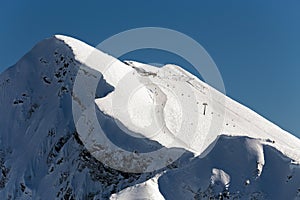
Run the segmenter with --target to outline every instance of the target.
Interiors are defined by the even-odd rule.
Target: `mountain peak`
[[[227,97],[178,66],[169,65],[159,68],[146,64],[133,61],[121,61],[72,37],[56,35],[39,43],[17,63],[0,75],[1,100],[0,112],[5,114],[0,115],[0,199],[29,199],[124,199],[140,198],[161,199],[201,199],[205,198],[218,199],[224,198],[257,199],[300,199],[300,193],[300,140],[280,128],[246,107]]]
[[[83,61],[87,59],[89,55],[93,53],[91,52],[98,51],[95,48],[79,40],[69,36],[61,35],[54,35],[54,38],[58,38],[57,39],[62,41],[69,46],[72,50],[74,54],[76,59],[79,61]]]

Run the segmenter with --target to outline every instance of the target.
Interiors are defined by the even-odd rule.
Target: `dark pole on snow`
[[[206,111],[206,107],[208,104],[207,103],[203,103],[204,107],[203,115],[205,115]]]

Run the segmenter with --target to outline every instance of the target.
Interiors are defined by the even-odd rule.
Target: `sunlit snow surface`
[[[0,199],[59,199],[63,198],[88,199],[216,199],[224,198],[237,199],[300,199],[300,140],[286,132],[254,112],[220,93],[188,72],[175,65],[166,65],[160,68],[133,61],[120,61],[76,39],[59,35],[39,43],[15,65],[0,75],[1,99],[0,114]],[[90,108],[95,108],[95,115],[107,136],[101,136],[91,128],[89,118],[74,114],[74,107],[82,110],[84,114],[89,114]],[[171,153],[181,151],[180,158],[174,163],[159,163],[159,159],[154,163],[155,156],[148,159],[147,154],[157,151],[162,148],[166,149],[159,154],[164,159],[170,158],[162,152]],[[77,72],[82,74],[81,87],[92,102],[78,98],[80,91],[74,91],[73,87]],[[155,169],[156,164],[163,167],[151,173],[139,174],[129,173],[138,165],[146,169],[152,161],[150,168]],[[108,140],[126,150],[126,156],[109,148]],[[126,172],[117,171],[108,167],[123,165],[131,169]],[[144,155],[147,162],[135,164],[133,160],[140,155]],[[91,80],[95,80],[100,77],[102,81],[94,92]],[[130,154],[132,160],[120,160]],[[80,127],[75,126],[81,123]]]
[[[126,61],[123,63],[112,57],[88,46],[79,41],[69,37],[63,36],[55,36],[66,42],[74,51],[80,61],[90,67],[99,70],[104,69],[102,72],[105,80],[116,89],[104,98],[96,99],[96,103],[100,109],[107,114],[119,120],[129,129],[147,136],[154,134],[146,132],[155,130],[159,131],[164,125],[169,130],[169,134],[156,133],[151,139],[155,140],[164,145],[168,146],[168,139],[174,135],[181,134],[178,139],[184,143],[179,147],[184,147],[197,153],[202,153],[211,143],[217,136],[222,134],[234,136],[248,136],[274,142],[274,144],[270,144],[278,149],[285,154],[296,160],[300,160],[300,143],[298,139],[262,117],[253,111],[225,96],[203,82],[193,75],[179,67],[174,65],[166,65],[160,68],[132,61]],[[104,60],[110,60],[111,65],[98,67],[100,62]],[[206,115],[203,115],[203,103],[207,103]],[[217,125],[211,124],[212,120],[217,118]],[[82,50],[91,54],[85,54],[81,55]],[[183,110],[188,114],[183,118]],[[160,106],[163,114],[158,113]],[[217,133],[209,130],[215,128]],[[190,130],[195,130],[195,133],[191,133]],[[222,122],[221,128],[217,126]],[[191,124],[192,120],[197,123]],[[180,130],[181,125],[185,127]],[[197,128],[190,128],[197,125]],[[192,118],[197,116],[197,120]]]

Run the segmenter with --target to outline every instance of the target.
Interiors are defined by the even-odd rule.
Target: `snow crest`
[[[173,199],[300,199],[300,140],[270,122],[251,110],[224,95],[176,65],[166,65],[161,68],[133,61],[120,61],[82,42],[70,37],[58,35],[39,43],[17,63],[0,75],[0,112],[5,114],[0,114],[0,199]],[[73,112],[73,105],[87,115],[92,107],[105,136],[94,130],[88,117]],[[155,169],[143,172],[124,171],[113,168],[120,164],[124,168]],[[74,86],[78,73],[82,75],[81,83],[82,91],[74,91]],[[110,148],[108,142],[127,152],[125,157],[121,152]],[[145,155],[164,149],[161,153],[151,157]],[[174,160],[169,160],[170,156],[180,152],[180,156]],[[91,102],[79,97],[85,93]],[[136,159],[145,154],[142,160]],[[95,79],[99,81],[94,85]]]

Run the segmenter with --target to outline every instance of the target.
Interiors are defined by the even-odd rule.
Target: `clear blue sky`
[[[13,64],[39,41],[57,33],[69,35],[80,39],[92,45],[96,45],[105,39],[117,33],[128,29],[147,26],[155,26],[173,29],[184,33],[198,41],[208,52],[214,60],[222,75],[228,95],[254,110],[280,126],[284,129],[300,137],[300,12],[300,0],[280,1],[276,0],[264,1],[259,0],[247,1],[190,1],[186,2],[172,1],[102,1],[63,1],[52,0],[47,2],[34,0],[16,1],[2,1],[0,8],[0,72]],[[148,62],[170,62],[170,57],[164,56],[159,51],[155,59],[155,53],[148,54],[146,52],[136,54],[138,60]]]

